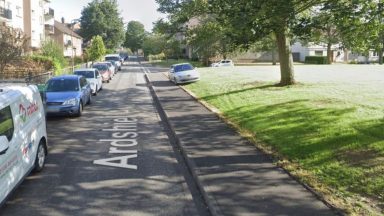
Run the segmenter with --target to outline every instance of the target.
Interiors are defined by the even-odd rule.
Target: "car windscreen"
[[[99,71],[103,71],[108,70],[108,66],[105,64],[96,64],[98,65],[93,65],[93,68],[95,68],[99,70]]]
[[[112,60],[108,60],[112,65],[116,66],[116,64],[117,66],[116,61]]]
[[[177,72],[175,73],[185,71],[192,70],[194,69],[192,65],[188,64],[183,64],[185,65],[178,65],[174,66],[174,72]]]
[[[114,61],[118,61],[121,59],[119,57],[115,56],[108,56],[110,57],[105,57],[105,60],[108,61],[113,60]]]
[[[95,78],[94,75],[94,71],[75,71],[74,74],[84,76],[86,78]]]
[[[46,91],[47,92],[66,92],[75,91],[79,91],[79,83],[77,79],[56,79],[52,80],[49,80],[47,84]]]

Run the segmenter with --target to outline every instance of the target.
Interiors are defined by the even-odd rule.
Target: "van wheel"
[[[44,168],[46,157],[46,148],[45,144],[43,140],[41,140],[38,147],[37,151],[37,155],[35,161],[35,165],[34,172],[39,172]]]

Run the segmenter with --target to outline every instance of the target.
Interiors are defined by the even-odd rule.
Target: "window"
[[[9,142],[12,139],[14,131],[14,126],[11,110],[9,105],[8,107],[6,107],[1,110],[0,111],[0,136],[6,136]]]
[[[87,85],[87,81],[83,76],[82,78],[81,76],[80,81],[81,88],[85,87]]]
[[[22,8],[19,6],[17,6],[16,9],[16,14],[18,17],[22,17]]]
[[[323,51],[315,51],[315,56],[323,56]]]

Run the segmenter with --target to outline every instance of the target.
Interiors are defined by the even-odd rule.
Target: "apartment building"
[[[40,49],[42,41],[44,41],[46,37],[46,32],[49,36],[49,34],[53,34],[54,28],[54,11],[49,8],[50,0],[23,0],[24,14],[24,32],[29,40],[26,45],[33,50]]]
[[[0,0],[0,24],[5,25],[6,25],[15,29],[19,29],[23,31],[24,31],[24,23],[23,4],[23,0]]]

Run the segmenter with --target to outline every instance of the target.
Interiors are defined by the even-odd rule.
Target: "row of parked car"
[[[36,85],[18,85],[11,83],[0,83],[0,207],[3,205],[9,195],[17,186],[32,170],[39,171],[43,169],[48,151],[48,146],[46,126],[46,114],[59,115],[71,115],[80,116],[84,105],[91,103],[92,95],[96,95],[102,88],[103,82],[108,82],[118,70],[121,70],[123,60],[117,55],[109,55],[105,57],[105,62],[98,62],[91,68],[77,69],[73,75],[66,75],[51,78],[46,84],[45,92],[40,92]]]
[[[54,77],[47,81],[44,95],[46,104],[46,111],[47,115],[58,115],[81,116],[85,105],[91,104],[92,100],[92,96],[96,96],[103,87],[103,83],[109,83],[113,77],[121,68],[123,61],[118,54],[114,55],[107,55],[104,62],[98,62],[93,64],[91,68],[83,68],[75,70],[73,75],[65,75]]]

